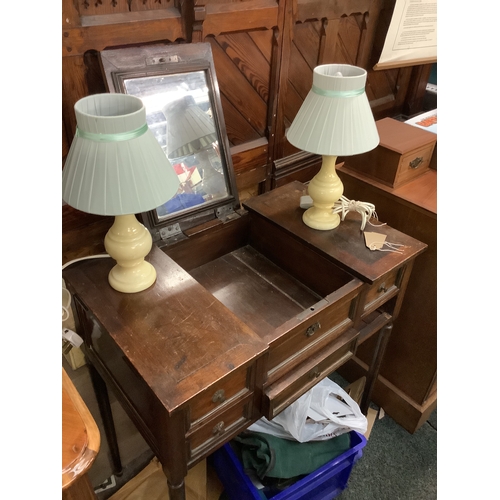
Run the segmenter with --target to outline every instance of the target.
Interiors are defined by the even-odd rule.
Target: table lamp
[[[115,216],[114,223],[106,235],[104,242],[106,252],[117,262],[108,275],[110,285],[119,292],[132,293],[141,291],[152,285],[156,279],[156,272],[153,266],[144,259],[151,249],[152,241],[150,233],[137,219],[135,214],[154,209],[174,196],[179,184],[178,177],[162,149],[146,123],[146,110],[140,98],[126,94],[97,94],[80,99],[74,106],[77,123],[77,129],[64,166],[62,182],[62,198],[72,207],[91,214]]]
[[[319,230],[328,230],[337,227],[341,221],[339,215],[333,212],[333,207],[343,194],[343,185],[336,172],[335,163],[338,156],[349,156],[363,153],[374,149],[380,142],[374,118],[365,91],[367,72],[362,68],[345,64],[329,64],[315,67],[313,74],[313,85],[286,134],[288,141],[294,146],[305,151],[322,155],[322,163],[320,171],[313,177],[308,186],[308,193],[314,204],[303,213],[303,222],[309,227]]]

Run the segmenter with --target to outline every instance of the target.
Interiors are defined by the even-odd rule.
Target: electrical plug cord
[[[63,351],[66,355],[73,347],[80,347],[83,343],[83,339],[74,331],[68,328],[62,328]],[[66,321],[70,316],[71,296],[70,292],[66,288],[64,280],[62,278],[62,322]],[[109,258],[110,254],[99,254],[97,255],[89,256],[71,260],[62,266],[62,270],[74,263],[84,260],[99,258]]]
[[[98,255],[87,256],[72,260],[66,263],[62,266],[62,270],[63,270],[68,267],[68,266],[80,261],[98,258],[110,258],[110,254],[96,254]]]

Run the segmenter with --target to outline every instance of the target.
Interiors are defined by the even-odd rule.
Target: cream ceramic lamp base
[[[149,232],[137,219],[134,215],[117,215],[105,238],[104,243],[107,253],[118,262],[110,272],[108,278],[110,284],[115,290],[126,293],[133,293],[143,291],[156,281],[156,272],[153,266],[143,259],[150,252],[152,245],[152,239]]]
[[[303,215],[303,222],[308,226],[314,229],[321,230],[330,230],[336,228],[340,223],[340,218],[338,214],[332,212],[335,202],[339,200],[343,193],[343,185],[336,172],[335,165],[338,156],[332,156],[324,155],[320,171],[313,178],[308,186],[308,193],[313,201],[313,206],[305,211]]]

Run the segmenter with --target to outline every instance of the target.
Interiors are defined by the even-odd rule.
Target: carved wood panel
[[[79,14],[83,16],[111,14],[125,12],[129,12],[129,0],[76,0],[75,3],[77,7]]]
[[[301,168],[310,169],[312,163],[286,142],[285,134],[311,86],[313,69],[317,64],[346,63],[362,66],[369,71],[366,91],[376,119],[397,114],[404,108],[417,112],[424,90],[426,70],[421,67],[374,72],[372,68],[381,52],[395,0],[87,0],[63,0],[63,118],[70,143],[74,129],[74,103],[83,96],[105,90],[95,55],[104,48],[151,43],[176,43],[209,42],[212,48],[227,131],[231,147],[238,147],[238,170],[240,178],[266,183],[266,189],[271,187],[272,171],[275,178],[279,169],[299,172]],[[308,174],[301,173],[301,179],[305,181]]]
[[[218,79],[228,135],[231,145],[236,145],[260,138],[265,136],[267,124],[267,108],[269,100],[270,72],[271,73],[269,54],[272,41],[272,31],[261,31],[256,33],[236,33],[215,37],[209,37],[205,40],[211,44]],[[259,48],[263,47],[266,53]]]
[[[163,9],[174,6],[174,0],[129,0],[130,4],[130,12],[137,11],[141,11],[152,10]]]
[[[75,0],[75,5],[79,14],[82,16],[87,16],[111,14],[139,11],[165,9],[174,6],[175,2],[174,0]]]

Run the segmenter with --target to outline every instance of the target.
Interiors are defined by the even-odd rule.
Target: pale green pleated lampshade
[[[379,137],[375,122],[365,90],[367,72],[362,68],[344,64],[329,64],[315,67],[313,74],[313,85],[286,134],[288,141],[296,147],[302,150],[322,155],[347,156],[363,153],[374,149],[379,143]]]
[[[173,197],[177,191],[179,183],[178,177],[161,147],[146,123],[146,111],[141,99],[127,94],[98,94],[86,97],[78,101],[74,106],[77,123],[77,130],[69,151],[63,171],[62,198],[71,206],[84,212],[100,215],[118,215],[135,214],[155,209]]]

